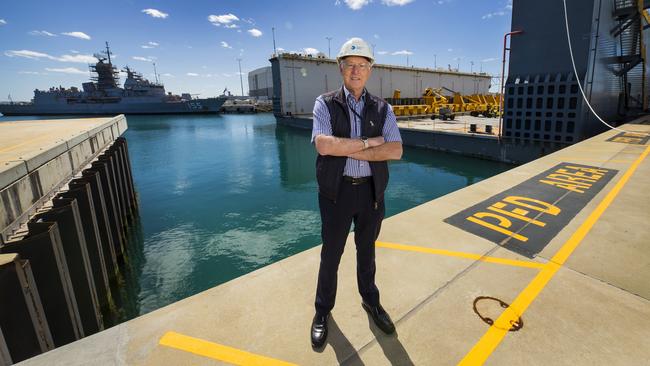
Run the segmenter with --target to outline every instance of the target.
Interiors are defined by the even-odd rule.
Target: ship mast
[[[105,42],[106,46],[106,51],[108,59],[108,63],[111,64],[110,51],[109,46],[107,41]]]
[[[154,61],[153,63],[154,73],[157,85],[158,83],[159,85],[158,73],[157,75],[156,65]]]

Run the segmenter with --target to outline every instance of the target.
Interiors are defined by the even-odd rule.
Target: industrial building
[[[336,60],[326,58],[322,56],[316,57],[284,53],[270,59],[273,77],[274,103],[274,114],[278,117],[285,117],[310,118],[315,100],[318,95],[342,86],[342,81]],[[432,69],[379,64],[375,64],[370,78],[367,84],[367,88],[370,93],[385,98],[392,97],[394,90],[401,90],[401,98],[420,98],[427,87],[436,88],[445,87],[463,94],[487,94],[491,85],[491,76],[485,73],[466,73],[453,70]]]
[[[505,96],[503,137],[518,140],[527,143],[550,142],[561,147],[595,135],[607,128],[590,111],[579,90],[578,83],[582,86],[588,99],[595,110],[603,119],[611,124],[633,117],[647,108],[648,84],[646,80],[647,59],[644,52],[648,42],[644,40],[643,29],[647,27],[643,14],[644,8],[650,7],[650,1],[626,0],[598,0],[566,1],[567,15],[565,24],[564,4],[562,0],[539,1],[517,1],[513,2],[511,50],[509,70],[505,90]],[[574,71],[567,40],[567,22],[569,30],[577,75]]]
[[[273,82],[271,68],[270,66],[260,68],[256,69],[248,73],[249,96],[253,97],[257,97],[259,99],[266,99],[271,100],[273,96]]]

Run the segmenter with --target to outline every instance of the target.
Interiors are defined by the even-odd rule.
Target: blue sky
[[[275,27],[276,47],[295,52],[328,52],[327,37],[331,37],[331,55],[335,56],[341,44],[351,37],[359,36],[374,44],[378,63],[406,65],[407,57],[409,64],[421,67],[458,67],[465,71],[481,69],[494,75],[499,75],[503,33],[510,30],[512,0],[371,0],[283,1],[215,1],[141,0],[89,1],[71,0],[49,1],[22,0],[0,2],[0,100],[6,100],[10,93],[13,100],[30,100],[34,89],[46,89],[52,86],[79,86],[88,79],[88,63],[93,60],[92,54],[103,49],[105,40],[109,42],[114,56],[114,64],[121,68],[127,65],[141,72],[149,79],[154,79],[152,62],[156,62],[157,70],[167,90],[175,93],[190,92],[205,97],[219,95],[226,87],[235,94],[241,94],[237,58],[242,58],[241,67],[244,74],[244,92],[248,93],[246,72],[268,65],[273,49],[272,28]]]

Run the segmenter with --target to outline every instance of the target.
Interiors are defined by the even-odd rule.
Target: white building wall
[[[445,87],[463,94],[488,93],[490,86],[491,76],[486,74],[473,74],[386,65],[377,64],[373,67],[371,76],[367,84],[369,92],[383,98],[392,97],[394,89],[400,89],[402,98],[412,98],[421,97],[424,90],[428,87],[436,88]],[[315,98],[321,94],[341,86],[342,80],[337,64],[334,60],[281,55],[271,62],[278,61],[280,71],[282,116],[289,112],[294,115],[311,114]]]
[[[249,96],[265,96],[272,97],[272,89],[273,85],[271,67],[267,66],[265,67],[259,68],[249,72],[248,74]]]

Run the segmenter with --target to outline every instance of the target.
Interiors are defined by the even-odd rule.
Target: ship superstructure
[[[165,91],[164,85],[158,81],[152,82],[144,78],[141,74],[126,66],[123,70],[126,74],[124,85],[120,88],[119,71],[112,63],[110,48],[106,42],[106,51],[94,55],[97,61],[94,65],[90,65],[91,81],[82,84],[82,91],[75,87],[66,88],[62,87],[53,87],[48,90],[35,89],[33,101],[27,103],[23,102],[12,102],[5,104],[0,104],[0,112],[6,115],[67,115],[71,114],[84,115],[133,114],[218,113],[221,105],[225,102],[226,98],[192,98],[190,93],[184,93],[180,96]]]

